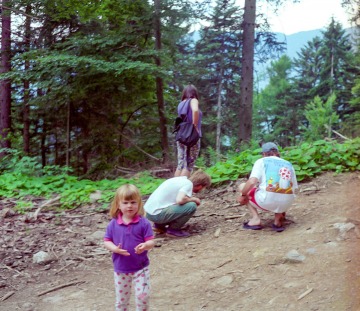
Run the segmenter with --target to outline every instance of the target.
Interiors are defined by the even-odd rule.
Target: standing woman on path
[[[187,117],[187,121],[193,123],[195,127],[198,132],[200,137],[198,141],[195,145],[190,148],[176,141],[177,148],[177,168],[174,175],[176,177],[181,176],[185,176],[189,177],[194,167],[195,162],[198,156],[199,156],[201,139],[202,135],[201,129],[202,113],[199,107],[199,98],[197,89],[193,85],[189,85],[184,88],[182,95],[181,101],[178,106],[178,114],[179,118],[184,113]]]

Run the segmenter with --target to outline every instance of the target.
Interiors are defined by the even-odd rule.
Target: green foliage
[[[0,153],[5,153],[0,163],[0,172],[12,173],[15,176],[26,175],[38,177],[43,176],[51,176],[70,173],[72,170],[68,167],[61,167],[57,165],[48,166],[42,167],[41,165],[35,157],[26,156],[21,152],[14,149],[4,148],[0,149]]]
[[[250,173],[252,166],[255,161],[261,157],[261,149],[259,148],[254,150],[247,150],[242,152],[238,155],[231,158],[226,161],[216,163],[216,164],[206,170],[206,171],[211,177],[214,184],[225,181],[230,180],[235,180],[239,178],[239,177],[243,177]]]
[[[21,152],[14,149],[4,148],[0,150],[0,152],[5,154],[0,163],[0,172],[6,171],[9,172],[29,174],[36,174],[41,167],[41,166],[35,158],[31,158],[27,156],[23,156]]]
[[[68,165],[72,167],[77,175],[88,174],[107,164],[107,172],[111,171],[115,165],[123,166],[137,164],[146,160],[144,153],[138,152],[137,147],[157,157],[157,153],[162,153],[157,129],[159,121],[156,115],[155,77],[173,76],[167,68],[157,66],[154,62],[154,57],[159,54],[154,50],[153,29],[153,8],[149,2],[138,0],[134,1],[118,0],[95,1],[92,5],[78,0],[71,0],[63,5],[53,1],[31,6],[33,10],[37,9],[41,11],[36,14],[28,14],[30,25],[28,42],[31,47],[15,48],[12,60],[13,66],[7,77],[12,79],[14,104],[12,117],[14,137],[22,137],[23,121],[23,107],[27,104],[29,108],[27,116],[30,153],[36,154],[38,163]],[[13,25],[26,37],[22,31],[25,25],[15,17],[17,24]],[[23,140],[19,139],[12,146],[20,150],[23,149]],[[70,138],[71,152],[68,151],[67,137]],[[24,90],[24,81],[28,83],[28,90]],[[40,17],[30,22],[33,15]],[[21,6],[17,8],[20,12],[25,9]]]
[[[253,114],[254,136],[258,139],[269,141],[275,141],[284,146],[289,146],[294,144],[299,137],[300,132],[299,127],[302,117],[302,108],[298,101],[294,100],[294,94],[296,90],[291,82],[291,71],[293,68],[292,63],[289,57],[284,55],[277,61],[273,61],[268,69],[268,73],[270,80],[269,84],[265,87],[261,94],[257,96],[254,106],[255,113]]]
[[[212,172],[215,183],[247,175],[258,156],[256,143],[236,145],[239,133],[239,87],[241,63],[243,10],[234,1],[217,0],[211,11],[208,1],[201,1],[205,7],[204,13],[209,22],[200,32],[201,39],[194,43],[191,37],[186,35],[200,12],[199,1],[187,0],[161,1],[161,51],[154,48],[154,7],[151,1],[104,0],[90,3],[78,0],[62,1],[27,1],[15,1],[13,28],[18,30],[12,46],[12,71],[0,77],[12,79],[12,123],[13,147],[22,150],[24,146],[23,135],[27,125],[31,157],[10,149],[0,163],[0,195],[17,197],[22,200],[28,195],[49,197],[60,193],[63,206],[89,202],[89,194],[96,190],[102,190],[101,204],[108,204],[116,187],[126,182],[135,182],[145,194],[150,193],[160,181],[146,174],[133,179],[102,180],[96,183],[85,178],[111,176],[116,166],[140,168],[150,165],[146,153],[161,159],[162,150],[159,132],[159,114],[156,95],[156,77],[163,78],[165,114],[172,121],[181,87],[190,82],[198,86],[203,119],[202,158],[198,158],[197,165]],[[304,106],[318,94],[324,101],[332,90],[337,93],[336,109],[340,118],[339,127],[355,137],[359,131],[359,103],[359,55],[350,49],[351,44],[341,27],[332,21],[322,37],[315,39],[301,52],[295,65],[298,75],[293,75],[293,61],[285,57],[272,64],[269,72],[271,83],[259,96],[258,105],[253,113],[257,127],[256,139],[275,140],[283,146],[290,146],[304,139],[301,127],[309,124],[304,116]],[[284,156],[288,153],[293,157],[301,178],[310,177],[323,169],[338,171],[356,168],[356,159],[350,158],[347,163],[336,163],[350,155],[339,147],[324,159],[330,163],[318,163],[321,153],[312,145],[308,151],[301,147],[284,149]],[[214,151],[217,124],[221,124],[222,148],[232,153],[227,160],[217,161],[220,150]],[[256,42],[279,46],[270,37],[259,39],[266,31],[266,23],[259,22]],[[83,180],[70,176],[68,168],[62,168],[66,162],[74,169],[74,174],[83,175]],[[15,15],[25,12],[27,2],[31,11],[20,19]],[[274,59],[268,50],[258,46],[256,54],[264,52]],[[314,106],[314,117],[320,118],[319,107]],[[43,168],[39,163],[60,164]],[[160,57],[161,66],[156,65],[154,57]],[[327,142],[321,149],[335,148]],[[221,108],[216,104],[221,97]],[[25,107],[30,107],[27,116]],[[28,21],[31,29],[26,30]]]
[[[351,48],[352,44],[349,37],[339,24],[332,19],[328,26],[321,36],[314,38],[303,47],[295,58],[291,60],[287,57],[282,57],[278,60],[272,62],[268,70],[269,84],[255,97],[253,119],[254,128],[253,137],[267,141],[275,141],[284,146],[291,146],[306,140],[317,140],[330,136],[324,126],[325,124],[338,131],[342,134],[349,137],[359,137],[359,103],[356,99],[359,91],[356,87],[360,60],[358,54]],[[335,94],[337,99],[332,102],[330,110],[329,94]],[[308,131],[301,131],[310,124]],[[321,104],[320,99],[325,103]]]
[[[60,195],[60,202],[63,208],[71,208],[79,204],[91,203],[90,194],[97,190],[101,191],[101,198],[98,203],[108,204],[112,200],[115,190],[120,186],[127,183],[133,183],[138,187],[143,195],[151,194],[163,180],[154,178],[147,172],[145,172],[136,177],[129,179],[123,178],[119,178],[115,180],[108,180],[106,179],[96,182],[87,179],[79,180],[76,177],[68,175],[63,169],[62,173],[57,167],[46,167],[42,169],[36,166],[37,170],[31,168],[34,166],[29,164],[36,163],[36,159],[25,156],[21,158],[17,152],[11,152],[6,157],[7,168],[2,167],[3,172],[0,176],[0,197],[13,197],[20,200],[16,208],[19,212],[25,212],[26,208],[31,207],[31,204],[25,204],[25,199],[30,200],[29,197],[40,197],[49,198],[55,195]],[[57,171],[58,175],[53,174]]]
[[[305,112],[305,116],[309,123],[309,125],[305,132],[305,137],[312,141],[320,139],[325,136],[330,137],[331,133],[330,129],[338,123],[339,117],[333,109],[336,99],[336,95],[332,94],[324,104],[319,96],[316,96],[312,102],[306,105]]]
[[[298,181],[301,181],[313,177],[322,172],[327,171],[333,171],[337,173],[360,170],[360,138],[346,141],[342,144],[335,141],[331,141],[319,140],[312,143],[304,143],[300,146],[288,147],[280,150],[281,156],[292,163],[295,169]],[[250,172],[255,161],[261,157],[261,148],[251,150],[247,150],[223,162],[219,162],[206,170],[210,175],[214,184],[229,180],[235,180],[241,177],[246,177]]]
[[[360,75],[357,75],[357,77],[354,81],[354,85],[351,91],[352,95],[352,99],[350,100],[350,104],[352,109],[352,113],[346,118],[346,122],[343,124],[341,129],[343,134],[353,137],[360,136]],[[357,69],[360,70],[360,40],[358,40],[355,56]]]
[[[337,100],[334,107],[339,117],[342,122],[348,115],[352,113],[349,103],[351,97],[351,88],[353,87],[355,78],[359,75],[359,68],[356,68],[354,55],[350,38],[340,24],[332,18],[330,23],[323,33],[323,39],[322,46],[320,50],[323,60],[323,64],[320,73],[320,82],[316,87],[316,95],[318,95],[324,100],[333,92],[336,94]]]
[[[202,150],[202,156],[197,159],[196,162],[196,166],[202,168],[211,166],[216,164],[219,156],[216,152],[212,147],[208,147],[204,150]]]
[[[104,179],[100,181],[93,181],[86,179],[80,180],[63,172],[55,175],[53,170],[47,168],[43,170],[13,170],[14,165],[7,168],[0,176],[0,197],[13,197],[19,200],[15,210],[23,214],[32,207],[31,197],[40,197],[49,198],[56,195],[60,195],[62,208],[72,208],[80,204],[91,203],[90,194],[96,191],[101,191],[101,199],[97,202],[101,204],[101,209],[106,209],[111,201],[117,188],[124,184],[130,183],[135,184],[143,195],[149,195],[162,183],[164,179],[155,178],[146,171],[131,178],[118,178],[114,180]],[[293,164],[299,181],[311,178],[324,171],[333,171],[337,173],[360,170],[360,138],[339,143],[335,141],[320,140],[310,143],[304,143],[299,146],[288,147],[280,150],[281,156]],[[236,180],[242,177],[247,177],[250,172],[255,161],[261,157],[261,148],[255,147],[243,151],[205,169],[204,160],[199,161],[201,165],[211,177],[214,185],[231,180]],[[11,154],[22,163],[32,163],[33,159],[26,157],[23,161],[16,152]],[[6,163],[14,163],[9,154]]]
[[[207,148],[203,148],[202,152],[206,154],[207,165],[214,165],[221,152],[228,148],[228,138],[237,136],[238,122],[237,114],[239,102],[239,91],[238,87],[240,78],[241,68],[241,48],[242,42],[238,40],[241,36],[242,28],[243,13],[240,7],[233,1],[220,0],[214,1],[213,11],[209,13],[208,24],[199,30],[200,39],[196,41],[193,58],[185,58],[181,65],[181,69],[192,83],[198,88],[200,96],[200,107],[204,115],[202,126],[203,137],[202,138],[202,145],[212,146],[212,149]],[[220,150],[213,151],[218,138],[221,142],[216,148]],[[221,128],[220,132],[216,131]]]
[[[12,38],[12,70],[0,77],[12,79],[12,146],[20,150],[26,149],[39,163],[69,165],[77,176],[95,179],[116,176],[115,166],[139,168],[150,167],[154,163],[146,154],[162,159],[166,145],[159,130],[159,114],[163,112],[168,120],[161,121],[167,128],[169,136],[180,93],[185,84],[192,83],[199,88],[200,106],[203,112],[202,165],[215,165],[220,153],[227,154],[239,138],[239,111],[242,41],[244,8],[232,0],[201,1],[189,0],[160,1],[161,50],[155,48],[154,20],[157,16],[153,1],[106,0],[89,2],[77,0],[59,1],[26,1],[12,1],[13,11],[12,28],[17,29],[17,35]],[[304,106],[318,94],[324,100],[332,90],[337,93],[336,109],[341,119],[336,130],[351,138],[359,134],[359,109],[357,79],[359,66],[354,66],[354,61],[359,58],[341,27],[333,20],[325,32],[301,51],[297,63],[284,56],[271,64],[269,86],[259,94],[258,103],[253,112],[253,139],[275,140],[283,146],[289,146],[303,140],[302,126],[308,125],[304,115]],[[255,61],[275,60],[283,47],[269,30],[265,15],[257,18]],[[39,166],[32,158],[23,158],[17,169],[25,174],[40,173]],[[195,35],[189,32],[200,18],[208,22]],[[156,77],[162,78],[163,94],[156,94]],[[164,109],[157,106],[157,95],[164,96]],[[214,144],[219,137],[222,144]],[[154,60],[160,60],[160,67]],[[5,164],[0,163],[1,171]]]
[[[20,214],[24,214],[33,208],[33,203],[28,201],[24,201],[20,200],[21,201],[17,201],[16,206],[15,205],[14,210],[18,212]]]
[[[289,148],[288,152],[284,154],[284,158],[286,158],[293,163],[300,181],[304,179],[313,177],[319,173],[325,171],[334,171],[337,173],[360,170],[360,140],[358,137],[357,139],[346,141],[342,144],[338,143],[335,141],[330,141],[320,140],[313,143],[303,143],[300,147],[300,149]]]

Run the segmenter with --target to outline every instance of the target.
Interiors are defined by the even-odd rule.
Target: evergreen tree
[[[309,125],[305,131],[305,139],[313,141],[323,139],[326,137],[331,138],[332,134],[331,130],[338,121],[339,117],[334,110],[333,107],[336,101],[336,97],[333,93],[326,101],[325,103],[321,100],[319,96],[316,96],[313,101],[306,105],[305,110],[305,116],[309,123]]]
[[[200,32],[200,39],[197,41],[195,51],[196,57],[196,61],[195,65],[199,73],[199,77],[195,82],[203,96],[201,107],[203,111],[206,121],[203,126],[203,144],[210,146],[214,146],[218,155],[220,155],[221,150],[229,139],[237,135],[237,129],[239,125],[236,115],[237,99],[239,95],[236,91],[240,76],[240,60],[241,42],[239,39],[241,31],[241,12],[233,0],[217,0],[214,9],[209,18],[209,26],[204,27]]]
[[[283,146],[287,146],[295,144],[299,140],[300,128],[300,124],[302,117],[302,110],[298,108],[300,104],[295,98],[295,92],[294,85],[291,81],[290,76],[292,68],[292,62],[288,56],[284,55],[277,61],[271,62],[268,72],[270,79],[268,86],[260,93],[255,105],[254,124],[256,124],[255,137],[258,140],[269,140],[274,141]]]
[[[345,135],[349,135],[351,137],[356,137],[360,136],[360,74],[358,74],[354,81],[354,85],[351,91],[352,95],[352,99],[350,101],[351,108],[353,109],[353,113],[347,117],[346,122],[342,126],[342,130]],[[360,40],[358,40],[356,50],[355,57],[356,65],[359,71],[360,65]]]
[[[244,17],[242,37],[243,45],[241,63],[240,101],[239,110],[239,142],[250,142],[252,135],[252,118],[253,84],[254,59],[255,33],[256,7],[256,0],[245,0]]]
[[[145,130],[143,135],[135,135],[136,131],[143,131],[137,119],[154,114],[154,76],[158,71],[149,55],[153,54],[151,9],[144,1],[108,1],[100,4],[88,10],[86,5],[76,2],[77,7],[43,6],[42,12],[50,12],[41,19],[43,25],[35,40],[37,44],[42,43],[42,49],[19,54],[18,61],[28,58],[32,64],[25,74],[20,65],[14,74],[24,77],[32,83],[31,89],[35,91],[31,97],[32,117],[34,121],[32,145],[34,150],[43,150],[43,164],[52,163],[64,165],[71,155],[71,166],[82,167],[84,173],[90,168],[88,160],[91,154],[93,168],[112,166],[116,163],[123,165],[129,161],[143,158],[137,149],[128,147],[139,144],[145,149],[144,145],[149,141],[145,136],[149,131]],[[155,134],[159,124],[154,121],[147,126],[153,126]],[[74,8],[78,13],[84,15],[74,15]],[[135,142],[132,137],[141,137]],[[37,140],[40,145],[36,148]],[[48,160],[44,158],[48,153]]]
[[[177,72],[178,44],[181,38],[188,32],[191,21],[197,18],[202,9],[202,5],[206,5],[207,0],[202,4],[191,1],[168,0],[166,1],[154,0],[154,25],[155,47],[157,53],[155,57],[155,62],[159,69],[163,67],[169,72]],[[165,90],[165,84],[169,77],[159,76],[156,77],[156,93],[158,105],[159,123],[164,162],[168,164],[170,155],[168,140],[166,110],[172,111],[172,105],[168,105],[167,102],[177,102],[167,96]],[[179,81],[173,81],[173,84],[180,84]],[[178,88],[182,88],[180,85]]]
[[[0,83],[0,148],[10,148],[11,146],[10,138],[11,122],[11,83],[10,79],[6,78],[1,78]],[[0,73],[6,73],[10,72],[11,66],[11,21],[11,2],[7,0],[2,1],[0,8],[1,10],[1,60]],[[0,158],[5,154],[0,151]]]
[[[241,61],[240,100],[238,113],[239,121],[239,130],[238,141],[248,143],[252,137],[252,129],[253,91],[254,69],[254,60],[257,55],[259,63],[265,61],[274,55],[284,50],[284,44],[276,41],[274,34],[268,31],[269,27],[268,20],[261,15],[257,16],[256,12],[257,4],[256,0],[245,0],[242,28],[242,46],[243,44]],[[267,0],[268,3],[274,4],[275,9],[285,1],[279,0]]]
[[[297,53],[297,57],[293,60],[293,64],[295,80],[295,86],[299,95],[297,96],[297,100],[302,101],[302,105],[304,108],[306,104],[313,100],[316,95],[316,88],[320,82],[320,72],[323,65],[322,57],[320,53],[322,46],[322,39],[317,36],[310,41]]]
[[[351,89],[353,85],[355,77],[354,58],[352,50],[352,46],[348,35],[345,34],[345,30],[342,28],[341,24],[332,19],[328,27],[323,33],[323,37],[322,46],[320,52],[322,59],[322,65],[320,75],[320,83],[315,88],[316,95],[320,96],[324,101],[334,92],[337,98],[337,104],[335,109],[341,120],[345,120],[353,111],[349,103],[351,96]]]
[[[17,19],[19,32],[25,33],[24,39],[19,39],[13,52],[14,70],[5,76],[13,79],[14,102],[13,107],[16,119],[13,136],[17,147],[27,146],[24,150],[40,157],[43,165],[49,164],[70,165],[75,168],[77,174],[87,173],[93,176],[116,166],[141,166],[159,161],[164,155],[167,134],[166,127],[159,132],[159,124],[164,125],[174,103],[173,98],[174,74],[178,58],[179,39],[188,31],[188,22],[197,17],[202,8],[196,5],[196,1],[181,1],[177,0],[161,1],[160,22],[162,48],[156,50],[154,44],[154,7],[148,1],[113,0],[90,3],[85,1],[73,0],[62,3],[51,1],[34,1],[22,0],[17,2],[15,12],[24,18]],[[155,78],[163,79],[164,91],[164,104],[159,106],[156,96]],[[154,59],[161,59],[161,66],[155,64]],[[20,141],[21,132],[25,138]]]
[[[303,111],[306,105],[313,101],[316,96],[319,96],[323,102],[326,102],[333,93],[337,99],[334,108],[339,117],[340,122],[337,122],[338,130],[340,127],[350,129],[346,124],[352,118],[355,109],[350,103],[352,97],[351,88],[353,87],[355,78],[359,72],[354,63],[354,57],[351,44],[349,38],[345,33],[340,24],[335,22],[333,18],[326,30],[322,33],[323,37],[316,37],[311,41],[298,53],[298,57],[294,60],[295,72],[294,80],[296,89],[295,99],[300,103],[299,107]],[[308,119],[303,119],[301,123],[305,126],[308,126]]]

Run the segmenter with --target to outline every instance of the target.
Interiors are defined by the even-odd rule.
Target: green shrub
[[[69,175],[69,169],[55,166],[41,168],[34,158],[23,156],[18,152],[11,150],[7,150],[7,154],[0,165],[0,197],[13,197],[19,200],[16,209],[20,212],[24,212],[33,205],[29,202],[29,197],[38,197],[49,198],[55,195],[60,195],[61,208],[71,208],[81,204],[90,203],[90,194],[97,190],[101,191],[102,195],[99,201],[103,208],[107,207],[112,200],[116,189],[122,185],[128,183],[135,184],[143,195],[150,195],[164,180],[151,176],[149,172],[144,172],[131,178],[120,178],[113,180],[104,179],[99,181],[93,181],[86,179],[79,180],[77,177]],[[310,143],[306,142],[298,146],[288,147],[280,150],[281,156],[292,163],[295,169],[298,181],[302,181],[313,177],[324,171],[331,171],[338,173],[360,170],[360,138],[339,143],[335,141],[320,140]],[[226,159],[222,160],[207,168],[204,160],[199,161],[203,169],[210,175],[215,186],[226,181],[233,180],[243,177],[247,177],[250,172],[255,161],[261,157],[261,148],[248,149],[237,154],[233,154]]]

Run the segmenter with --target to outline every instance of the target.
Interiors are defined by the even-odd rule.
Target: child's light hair
[[[200,185],[207,188],[211,186],[211,178],[208,174],[201,170],[196,170],[198,171],[193,172],[189,178],[190,182],[191,180],[194,186],[198,186]]]
[[[138,210],[137,214],[143,216],[145,215],[144,211],[140,192],[138,188],[134,185],[130,184],[125,184],[117,189],[113,200],[111,204],[110,212],[109,213],[112,218],[117,218],[119,214],[122,214],[121,210],[119,209],[120,203],[123,200],[130,201],[135,200],[138,204]]]

